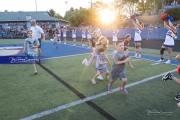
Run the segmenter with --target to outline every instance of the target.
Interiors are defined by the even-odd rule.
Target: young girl
[[[163,44],[160,51],[161,58],[160,59],[158,62],[163,62],[164,60],[163,53],[164,55],[164,50],[167,49],[168,49],[168,54],[169,52],[168,60],[164,63],[169,64],[171,62],[172,56],[172,50],[174,46],[174,39],[177,35],[177,30],[175,26],[169,21],[169,27],[166,22],[167,21],[164,21],[164,25],[168,30],[166,34],[165,42]]]
[[[134,57],[137,58],[141,58],[141,51],[142,53],[141,44],[142,39],[140,35],[143,28],[144,28],[144,24],[143,23],[138,21],[136,17],[135,19],[136,21],[135,23],[132,19],[132,21],[135,27],[135,34],[134,38],[135,50],[136,52]]]
[[[58,34],[55,34],[53,39],[54,43],[54,45],[56,46],[56,50],[58,47],[58,42],[57,44],[58,40]]]
[[[97,73],[96,74],[91,80],[93,84],[96,84],[96,79],[101,73],[105,72],[106,74],[106,80],[109,80],[109,75],[108,66],[107,68],[106,64],[110,65],[110,62],[106,54],[105,53],[105,49],[104,48],[100,48],[98,51],[98,54],[96,60],[96,69]]]
[[[73,42],[73,46],[76,46],[76,28],[74,26],[72,29],[72,36]]]
[[[112,39],[114,50],[114,54],[116,51],[116,41],[118,40],[117,35],[117,33],[120,31],[118,29],[114,28],[113,29],[113,35]]]
[[[90,66],[96,61],[96,57],[98,53],[97,52],[100,48],[104,48],[105,50],[105,52],[108,48],[108,44],[109,42],[107,38],[103,36],[100,36],[97,43],[96,44],[92,49],[93,49],[93,52],[91,53],[91,57],[89,61],[88,62],[86,58],[82,61],[82,65],[83,64],[89,67]]]
[[[63,29],[63,32],[64,44],[66,44],[66,36],[67,28],[65,26]]]
[[[33,62],[34,74],[37,74],[37,68],[36,70],[35,60],[37,57],[38,52],[38,48],[40,44],[39,45],[39,40],[38,40],[34,38],[33,37],[33,32],[34,31],[30,30],[27,32],[28,38],[26,38],[24,44],[24,50],[23,51],[25,54],[26,46],[28,47],[28,52],[27,52],[31,59],[33,59],[33,61],[32,64]]]

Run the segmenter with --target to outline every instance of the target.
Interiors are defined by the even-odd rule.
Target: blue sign
[[[163,8],[165,9],[176,8],[180,7],[180,4],[176,4],[174,5],[164,5]]]

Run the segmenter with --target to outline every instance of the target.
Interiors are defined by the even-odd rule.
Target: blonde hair
[[[101,42],[104,38],[106,40],[106,44],[103,46],[106,50],[108,47],[109,41],[106,37],[102,36],[100,36],[97,43],[95,44],[97,45],[101,45]]]

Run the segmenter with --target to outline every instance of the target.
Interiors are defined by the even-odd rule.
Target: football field
[[[96,74],[95,65],[88,67],[81,64],[82,60],[89,57],[92,50],[87,48],[82,48],[80,44],[76,46],[72,46],[72,43],[68,42],[68,44],[58,43],[58,49],[56,49],[52,42],[43,42],[42,47],[43,57],[42,64],[37,64],[38,75],[33,75],[33,68],[31,64],[0,64],[0,72],[0,120],[18,120],[16,119],[27,120],[37,119],[46,120],[124,120],[174,120],[180,117],[179,112],[180,108],[177,107],[177,102],[174,98],[176,94],[180,90],[180,86],[171,81],[162,82],[161,79],[164,74],[170,71],[179,78],[179,76],[176,71],[178,63],[173,57],[172,64],[157,63],[159,50],[151,49],[143,49],[144,52],[141,59],[138,59],[131,57],[131,62],[135,69],[132,69],[126,64],[128,82],[126,86],[129,94],[125,95],[118,89],[121,82],[119,79],[114,82],[112,92],[107,91],[108,80],[96,80],[97,84],[93,85],[91,82],[91,78]],[[23,40],[0,40],[0,47],[23,46]],[[108,57],[111,61],[110,71],[113,63],[112,45],[110,45],[110,49],[108,51]],[[133,56],[134,51],[133,47],[129,56]],[[173,52],[173,56],[177,55],[179,52]],[[23,55],[21,49],[19,53]],[[167,59],[167,51],[165,56]],[[103,74],[103,78],[105,78],[105,74]],[[1,52],[4,51],[0,49]]]

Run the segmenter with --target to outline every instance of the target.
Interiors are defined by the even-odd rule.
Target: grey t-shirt
[[[31,38],[26,38],[25,41],[25,45],[27,46],[28,54],[37,54],[38,50],[38,48],[32,48],[32,46],[38,46],[39,45],[39,41],[37,39]]]
[[[100,55],[97,55],[96,62],[96,68],[101,67],[105,67],[107,65],[105,64],[99,65],[98,61],[104,62],[108,59],[107,56],[108,55],[104,55],[102,58]]]
[[[112,72],[116,72],[115,73],[123,71],[125,68],[125,63],[121,64],[115,64],[115,62],[122,61],[126,59],[126,57],[128,57],[126,52],[122,51],[124,52],[119,52],[117,51],[114,55],[113,60],[114,62],[112,66]]]

